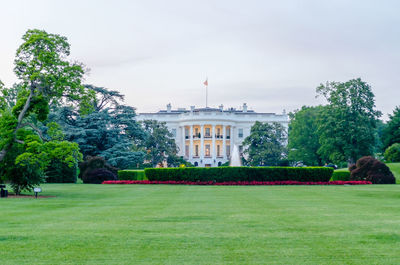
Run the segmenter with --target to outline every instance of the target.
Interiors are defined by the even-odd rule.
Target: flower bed
[[[159,184],[182,185],[221,185],[219,186],[226,185],[234,186],[241,185],[354,185],[373,184],[369,181],[340,181],[318,182],[310,182],[288,181],[238,181],[234,182],[234,181],[223,182],[203,181],[191,182],[193,181],[160,181],[138,180],[121,180],[117,181],[105,181],[101,184]]]

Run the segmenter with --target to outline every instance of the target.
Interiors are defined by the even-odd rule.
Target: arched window
[[[222,164],[222,162],[218,162],[218,166],[221,166]]]
[[[195,162],[194,165],[196,168],[198,166],[198,162]]]

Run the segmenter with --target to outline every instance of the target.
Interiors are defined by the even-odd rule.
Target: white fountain
[[[238,146],[235,144],[233,147],[232,153],[231,155],[230,164],[228,165],[233,166],[242,166],[242,162],[239,151]]]

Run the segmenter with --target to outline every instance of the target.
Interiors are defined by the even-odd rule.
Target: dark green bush
[[[46,182],[49,183],[76,183],[78,174],[78,167],[77,162],[74,166],[70,167],[66,164],[58,160],[53,160],[50,164],[46,170],[45,175],[46,173]]]
[[[147,180],[144,170],[119,170],[118,173],[118,179],[121,180]]]
[[[330,180],[331,181],[349,181],[350,179],[350,172],[348,171],[334,171]]]
[[[301,181],[305,182],[310,181],[316,182],[317,181],[329,181],[332,175],[333,169],[326,167],[222,167],[204,168],[192,167],[190,168],[151,168],[145,169],[146,177],[151,181],[166,181],[170,180],[181,181],[213,181],[217,182],[240,181],[286,181],[290,180],[297,181]]]
[[[82,179],[83,183],[100,184],[104,181],[109,180],[117,180],[117,173],[118,169],[108,164],[103,157],[88,157],[87,160],[79,164],[80,173],[79,176]]]

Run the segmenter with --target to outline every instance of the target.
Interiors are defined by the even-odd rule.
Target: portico
[[[270,113],[259,113],[247,109],[247,104],[243,104],[242,108],[238,110],[232,108],[224,109],[222,105],[218,108],[195,108],[193,105],[189,110],[184,108],[172,109],[169,103],[167,109],[154,113],[141,113],[135,118],[139,121],[144,120],[156,120],[160,122],[165,122],[167,126],[172,133],[179,150],[178,154],[196,166],[219,166],[229,161],[232,151],[234,145],[237,145],[240,152],[243,151],[242,142],[250,133],[251,126],[257,121],[264,122],[278,122],[287,127],[288,123],[288,115],[285,113],[280,114]]]

